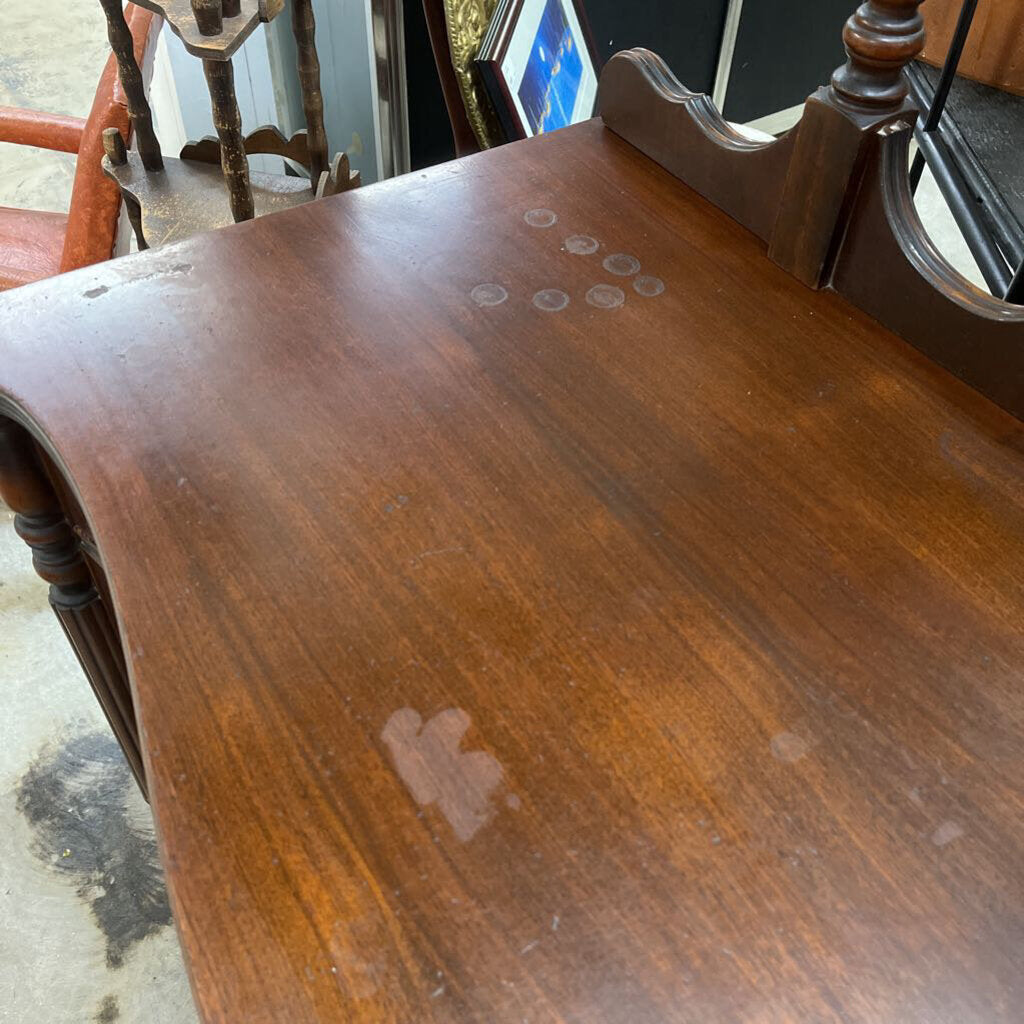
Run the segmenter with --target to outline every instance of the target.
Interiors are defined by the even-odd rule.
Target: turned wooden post
[[[328,170],[328,145],[324,122],[324,107],[320,84],[320,66],[315,45],[315,20],[311,0],[292,0],[292,28],[298,51],[298,72],[306,123],[312,189],[316,189],[322,173]]]
[[[921,0],[867,0],[844,24],[843,39],[848,61],[835,71],[831,80],[831,94],[840,104],[871,114],[899,111],[906,100],[908,89],[903,73],[903,68],[923,50],[925,36],[923,20],[918,10]]]
[[[15,530],[31,549],[34,569],[50,585],[49,600],[144,794],[146,789],[137,728],[123,652],[111,609],[100,598],[76,536],[66,518],[28,432],[13,421],[0,417],[0,496],[15,513]]]
[[[918,9],[921,0],[866,0],[846,22],[843,37],[848,59],[834,74],[830,86],[821,88],[808,99],[798,127],[781,203],[768,250],[771,259],[810,286],[817,287],[825,282],[841,231],[847,201],[858,180],[869,145],[881,128],[901,120],[911,122],[916,112],[908,102],[902,70],[924,47],[924,28]]]
[[[201,35],[208,36],[220,34],[223,28],[223,19],[224,13],[221,0],[191,0],[191,7],[197,27]]]
[[[209,90],[214,123],[220,141],[222,170],[228,190],[231,209],[234,221],[238,222],[252,219],[254,215],[254,206],[242,131],[241,118],[234,89],[233,67],[230,60],[222,61],[203,59],[203,67]]]
[[[163,162],[158,141],[153,127],[150,107],[146,97],[142,74],[134,54],[134,43],[124,16],[121,0],[100,0],[106,17],[109,43],[117,61],[120,79],[130,119],[134,127],[136,145],[143,165],[147,170],[154,171],[163,169]]]

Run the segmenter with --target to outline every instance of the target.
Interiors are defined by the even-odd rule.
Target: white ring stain
[[[565,292],[558,289],[549,288],[537,292],[533,297],[533,305],[539,309],[548,312],[557,312],[567,307],[569,303],[569,297]]]
[[[586,295],[586,301],[591,305],[603,309],[610,309],[617,308],[623,305],[625,301],[625,294],[622,289],[612,285],[604,284],[597,284],[590,288]]]
[[[539,228],[548,228],[557,223],[558,218],[555,212],[546,208],[538,208],[527,211],[524,215],[525,222],[532,227]]]

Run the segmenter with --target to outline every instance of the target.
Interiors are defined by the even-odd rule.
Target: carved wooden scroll
[[[655,55],[640,49],[614,55],[600,77],[599,108],[605,124],[766,241],[770,258],[811,287],[831,287],[1017,416],[1024,418],[1024,307],[1010,305],[981,291],[946,264],[926,235],[915,212],[908,184],[907,148],[917,110],[908,99],[903,69],[921,50],[925,38],[917,0],[867,0],[846,23],[843,35],[848,60],[807,102],[800,123],[774,143],[748,142],[722,118],[707,96],[688,92]]]

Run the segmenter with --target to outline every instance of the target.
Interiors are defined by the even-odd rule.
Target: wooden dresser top
[[[595,122],[10,293],[0,299],[0,388],[57,452],[83,504],[112,582],[139,710],[149,784],[174,911],[205,1022],[540,1022],[1011,1021],[1024,1000],[1024,684],[1024,434],[1019,423],[832,294],[810,291],[767,261],[759,241]]]

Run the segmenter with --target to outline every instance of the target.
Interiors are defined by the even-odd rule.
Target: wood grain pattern
[[[434,1022],[1017,1021],[1023,993],[1019,953],[1024,935],[1024,696],[1019,679],[1024,650],[1024,444],[1019,423],[834,294],[808,289],[764,257],[764,243],[602,126],[590,123],[0,296],[0,378],[5,404],[63,457],[111,579],[129,661],[162,857],[202,1020],[212,1022]],[[631,254],[665,289],[647,298],[601,264],[610,253]],[[595,283],[621,287],[624,304],[600,310],[584,299]],[[531,296],[553,288],[569,297],[560,313],[537,308]],[[478,306],[469,293],[483,282],[504,288],[506,300]],[[570,235],[598,241],[590,256],[563,248]],[[525,211],[553,210],[552,227],[530,227]]]
[[[982,0],[977,9],[958,68],[958,73],[981,82],[1020,95],[1024,95],[1024,35],[1021,31],[1021,10],[1016,0]],[[963,0],[930,0],[923,9],[927,36],[922,59],[941,68],[946,58]]]

